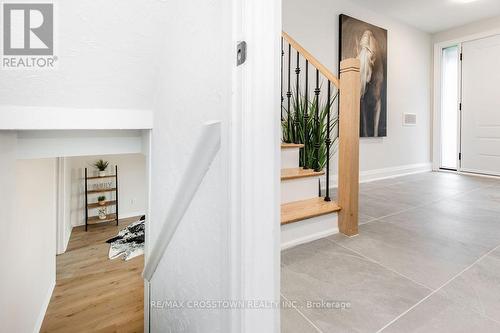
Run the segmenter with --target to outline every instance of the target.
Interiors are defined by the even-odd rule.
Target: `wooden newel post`
[[[360,117],[360,63],[358,59],[346,59],[341,62],[340,67],[340,96],[339,119],[339,140],[338,197],[339,205],[341,209],[339,215],[339,231],[348,236],[358,235],[358,211],[359,189],[359,139]]]

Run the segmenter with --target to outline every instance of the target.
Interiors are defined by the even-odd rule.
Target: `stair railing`
[[[221,137],[221,122],[211,122],[204,125],[186,169],[174,196],[174,199],[169,209],[156,241],[150,253],[143,272],[143,277],[146,281],[150,282],[179,225],[199,187],[217,154],[220,149]]]
[[[339,215],[339,230],[348,235],[358,234],[359,155],[359,126],[360,90],[359,59],[344,59],[340,65],[340,79],[288,34],[282,31],[281,50],[281,116],[284,142],[304,144],[301,154],[301,163],[304,168],[313,168],[316,172],[326,168],[326,188],[325,201],[331,201],[330,192],[330,162],[332,145],[338,140],[338,203],[341,208]],[[313,66],[314,97],[310,100],[309,77],[309,66]],[[295,78],[291,74],[292,56],[295,60]],[[322,84],[326,81],[326,96],[322,95]],[[301,90],[301,75],[302,71],[304,86]],[[310,114],[309,109],[313,110],[315,114]],[[325,125],[327,130],[322,131]],[[331,110],[337,107],[337,111]]]

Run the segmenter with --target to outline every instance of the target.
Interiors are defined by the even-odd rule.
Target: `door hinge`
[[[460,151],[459,155],[459,159],[461,162],[462,158],[462,155]]]
[[[463,59],[463,53],[460,53],[460,61],[464,60]]]
[[[459,103],[459,110],[462,111],[462,103]]]
[[[245,63],[247,55],[247,46],[245,41],[239,41],[237,45],[237,66],[239,66]]]

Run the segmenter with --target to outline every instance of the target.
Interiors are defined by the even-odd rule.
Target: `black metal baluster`
[[[89,230],[88,229],[88,217],[89,219],[88,212],[88,175],[87,168],[85,168],[85,231]]]
[[[330,167],[330,147],[331,143],[330,134],[330,122],[331,100],[331,84],[329,80],[328,79],[327,98],[327,136],[325,141],[326,143],[326,193],[325,198],[324,200],[328,202],[332,200],[331,199],[329,195],[329,189],[330,181],[329,183]]]
[[[315,151],[314,150],[315,156],[315,161],[314,170],[317,172],[321,171],[320,160],[319,162],[320,144],[320,138],[321,133],[320,129],[319,112],[319,97],[320,93],[319,82],[319,71],[317,68],[316,73],[316,87],[314,91],[315,95],[315,119],[314,119],[316,131],[314,147]]]
[[[288,48],[288,80],[287,101],[287,142],[290,143],[292,142],[291,133],[291,98],[292,94],[291,89],[291,46],[289,43]]]
[[[309,119],[308,110],[308,67],[309,63],[306,59],[305,66],[305,92],[304,99],[303,120],[304,121],[303,128],[304,141],[303,156],[303,168],[308,170],[307,157],[308,134],[308,117]]]
[[[118,168],[116,164],[115,166],[115,197],[116,203],[115,207],[116,211],[116,224],[118,227],[119,221],[119,203],[118,184]]]
[[[283,40],[283,36],[281,39],[281,110],[281,121],[284,121],[283,108],[284,97],[283,94],[283,76],[284,58]]]
[[[295,72],[296,74],[296,108],[294,117],[295,123],[293,134],[293,142],[296,143],[300,143],[299,140],[297,131],[299,127],[299,123],[298,112],[300,103],[299,92],[300,69],[299,57],[299,53],[298,50],[296,55],[297,63],[297,64]]]

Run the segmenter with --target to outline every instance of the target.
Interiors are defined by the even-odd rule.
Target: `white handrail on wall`
[[[203,179],[220,148],[221,140],[221,125],[220,121],[206,123],[203,127],[202,133],[199,137],[193,153],[188,164],[175,195],[173,196],[174,200],[171,205],[156,242],[152,249],[144,269],[143,274],[144,279],[149,282],[154,274],[180,222],[185,214]]]

